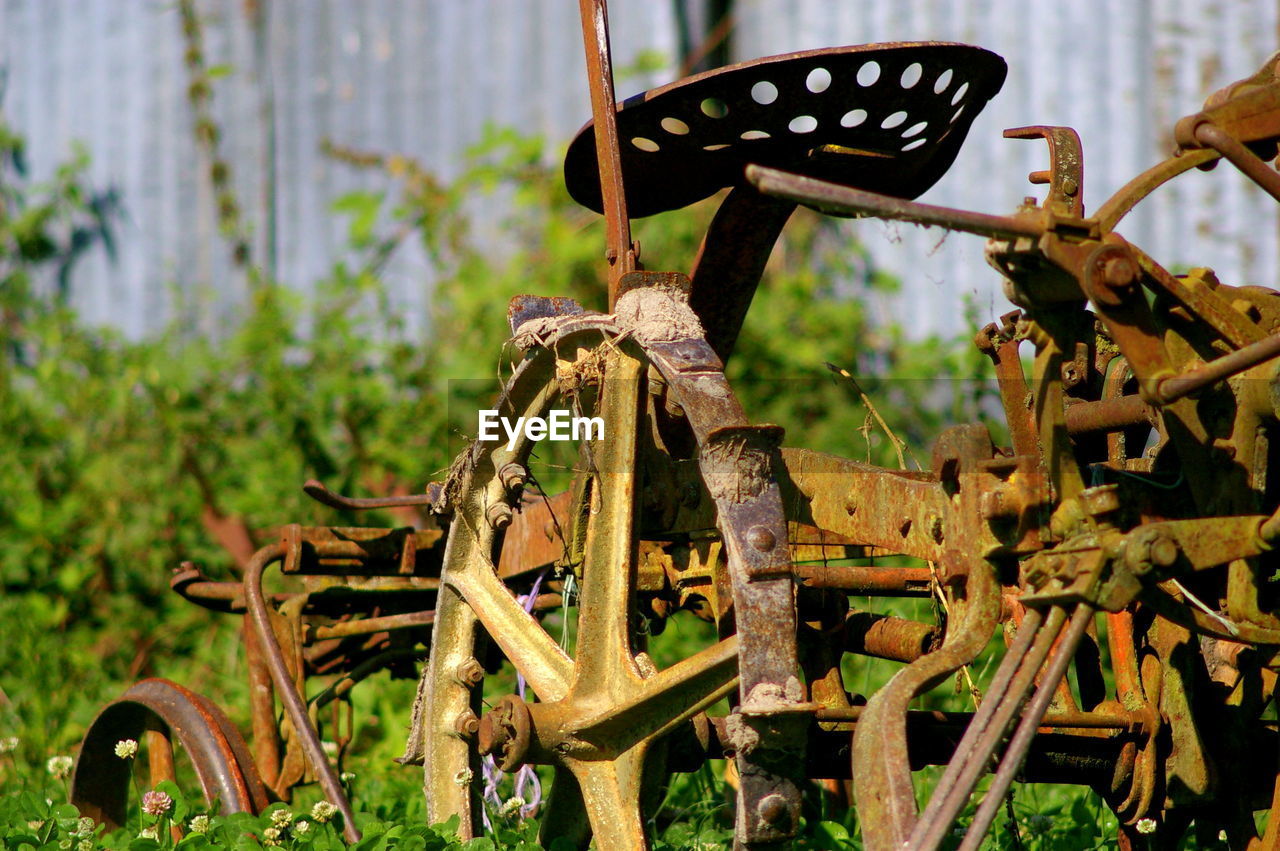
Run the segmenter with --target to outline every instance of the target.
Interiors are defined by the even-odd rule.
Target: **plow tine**
[[[1053,607],[1047,618],[1037,610],[1030,610],[987,691],[992,697],[981,705],[968,726],[947,769],[917,823],[909,844],[911,848],[930,849],[938,847],[968,800],[979,778],[986,769],[992,754],[1004,737],[1034,684],[1035,677],[1066,623],[1066,611],[1060,607]]]
[[[1096,611],[1092,605],[1082,602],[1076,607],[1064,638],[1058,648],[1003,757],[993,780],[960,847],[960,851],[971,851],[979,846],[1014,778],[1020,770],[1031,742],[1075,653],[1076,648],[1091,622]]]

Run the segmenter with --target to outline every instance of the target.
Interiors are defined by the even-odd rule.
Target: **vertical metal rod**
[[[163,781],[176,782],[176,777],[170,732],[167,725],[149,718],[147,722],[145,735],[148,752],[148,764],[152,787]]]
[[[594,125],[594,134],[603,209],[606,222],[606,255],[609,265],[608,275],[609,305],[611,310],[617,298],[618,283],[622,275],[635,270],[636,265],[624,192],[608,31],[606,0],[579,0]]]
[[[275,713],[274,687],[250,618],[246,616],[243,622],[243,633],[250,694],[253,758],[263,782],[277,794],[282,790],[276,789],[281,767],[280,736]]]
[[[988,689],[989,696],[972,719],[944,775],[914,829],[909,844],[913,848],[930,849],[938,847],[948,834],[949,828],[967,801],[980,776],[985,772],[992,753],[1006,734],[1034,683],[1034,679],[1065,624],[1066,614],[1062,608],[1054,606],[1047,618],[1036,609],[1028,612],[1016,637]]]
[[[986,834],[1014,778],[1021,769],[1031,742],[1075,653],[1076,648],[1091,623],[1096,610],[1091,604],[1082,602],[1076,608],[1066,634],[1059,646],[1002,759],[992,784],[988,789],[958,851],[976,851]]]
[[[311,724],[304,699],[299,693],[287,668],[280,645],[271,627],[267,605],[262,586],[264,571],[268,565],[284,557],[285,549],[282,544],[274,544],[259,550],[246,566],[244,577],[245,600],[248,615],[274,684],[283,704],[285,712],[293,724],[304,753],[316,774],[326,798],[337,807],[344,817],[344,836],[349,843],[358,842],[362,837],[361,831],[356,827],[350,803],[332,766],[323,750],[316,728]]]

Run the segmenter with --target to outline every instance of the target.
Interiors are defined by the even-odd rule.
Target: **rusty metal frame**
[[[1047,142],[1049,167],[1029,175],[1048,195],[1003,217],[912,202],[949,166],[975,114],[1005,76],[1000,58],[966,45],[889,44],[796,53],[712,71],[615,104],[605,0],[579,0],[593,119],[570,147],[565,173],[572,194],[604,213],[608,313],[592,313],[565,299],[518,296],[508,314],[522,359],[496,404],[510,415],[538,414],[567,396],[606,420],[606,436],[581,443],[575,488],[565,494],[525,494],[531,442],[478,441],[465,450],[447,480],[411,497],[347,498],[309,481],[305,492],[338,510],[428,506],[442,528],[426,530],[288,526],[247,565],[243,583],[216,583],[185,565],[172,584],[183,597],[215,610],[244,614],[256,759],[209,701],[162,680],[140,683],[93,722],[73,784],[73,799],[97,819],[120,820],[125,773],[103,750],[125,729],[154,737],[153,775],[172,774],[165,745],[172,734],[191,752],[205,792],[233,809],[260,809],[268,796],[314,776],[344,814],[347,839],[358,840],[351,809],[308,712],[341,697],[372,670],[414,660],[389,637],[432,635],[404,763],[422,763],[431,819],[458,815],[463,837],[481,832],[480,762],[554,767],[542,836],[621,849],[647,848],[644,810],[665,774],[732,757],[738,778],[734,839],[739,847],[781,847],[797,832],[807,778],[850,779],[867,848],[939,849],[985,773],[995,775],[959,848],[977,848],[1018,773],[1092,785],[1122,819],[1121,847],[1134,848],[1147,828],[1169,846],[1217,794],[1237,802],[1220,820],[1235,846],[1273,849],[1280,840],[1280,765],[1231,774],[1220,767],[1276,744],[1277,732],[1259,720],[1277,685],[1280,606],[1264,582],[1280,532],[1280,484],[1270,467],[1278,404],[1264,388],[1276,381],[1280,319],[1274,291],[1222,285],[1209,269],[1176,276],[1115,231],[1126,214],[1167,181],[1224,159],[1280,201],[1280,178],[1266,162],[1280,150],[1280,55],[1175,127],[1179,153],[1145,171],[1086,216],[1081,141],[1071,128],[1032,125],[1005,135]],[[835,215],[869,215],[981,234],[1018,310],[979,332],[975,344],[993,360],[1013,446],[1001,450],[982,425],[955,425],[936,441],[930,471],[907,473],[783,445],[782,428],[751,422],[723,374],[776,238],[798,203]],[[718,96],[757,120],[743,85],[766,73],[796,89],[821,64],[882,61],[893,76],[943,59],[972,59],[971,97],[925,148],[848,123],[809,139],[749,129],[727,144],[701,136],[667,109],[716,127]],[[642,270],[628,217],[669,209],[729,186],[690,275]],[[982,702],[972,714],[912,711],[912,702],[977,658],[1002,624],[1009,643]],[[647,656],[641,622],[658,626],[683,608],[718,624],[718,641],[660,671]],[[865,704],[846,690],[839,664],[847,652],[903,665]],[[946,616],[932,624],[851,608],[849,595],[935,597]],[[262,574],[275,562],[287,578],[347,576],[352,587],[339,593],[265,593]],[[578,640],[571,655],[541,625],[544,612],[570,604],[567,576],[577,581]],[[484,692],[499,664],[511,664],[538,697]],[[931,799],[918,812],[912,772],[925,762],[947,765]],[[794,96],[827,120],[839,106],[811,87]],[[342,675],[308,705],[303,685],[314,672]],[[672,151],[646,159],[641,133],[662,129]],[[827,562],[888,554],[911,560],[905,567]],[[1109,692],[1102,678],[1099,625],[1104,623],[1114,679]],[[1262,837],[1253,830],[1252,806],[1274,810]],[[634,175],[674,178],[667,196]],[[900,107],[913,84],[903,82],[884,101]],[[730,714],[708,719],[706,709],[728,696]],[[404,594],[393,608],[375,596],[390,587]],[[1139,458],[1129,443],[1151,436],[1150,452]],[[1029,379],[1022,363],[1022,344],[1035,349]],[[1204,729],[1231,721],[1220,742]],[[951,112],[926,97],[919,109]]]

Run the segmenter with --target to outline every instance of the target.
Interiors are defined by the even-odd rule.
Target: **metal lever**
[[[603,209],[606,223],[606,255],[609,265],[609,305],[611,310],[618,295],[618,285],[622,276],[637,269],[637,250],[631,239],[630,223],[624,191],[608,30],[606,0],[579,0],[593,117],[597,159]]]
[[[367,498],[355,498],[343,496],[330,490],[317,480],[312,479],[303,484],[303,490],[308,496],[329,507],[342,510],[360,510],[414,506],[430,506],[439,502],[442,494],[442,487],[437,483],[431,483],[427,486],[426,493],[401,496],[394,496]]]
[[[830,214],[853,216],[873,216],[928,226],[939,226],[997,239],[1038,238],[1046,232],[1042,213],[1033,209],[1029,215],[999,216],[919,203],[850,187],[767,167],[752,164],[745,168],[746,179],[764,194],[797,202]]]

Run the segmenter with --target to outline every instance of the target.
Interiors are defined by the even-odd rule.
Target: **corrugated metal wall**
[[[326,273],[344,242],[346,225],[328,211],[332,199],[357,188],[379,188],[386,180],[322,154],[322,140],[362,149],[409,154],[445,178],[459,171],[465,150],[481,140],[488,125],[513,126],[561,146],[590,114],[576,3],[485,0],[197,0],[204,22],[206,65],[230,68],[214,85],[213,110],[223,132],[222,144],[261,259],[273,257],[277,277],[304,292]],[[2,107],[12,123],[29,138],[33,175],[47,177],[81,139],[91,152],[95,184],[119,188],[125,211],[115,263],[97,250],[73,276],[73,301],[89,320],[116,324],[134,336],[159,328],[174,311],[176,300],[204,299],[212,308],[198,311],[204,331],[215,331],[219,307],[243,298],[246,283],[234,269],[218,230],[207,172],[193,142],[180,18],[174,4],[155,0],[0,0],[0,65],[8,68],[9,82]],[[665,2],[631,2],[611,10],[616,65],[626,68],[643,51],[676,54],[672,6]],[[424,256],[408,245],[386,269],[393,294],[414,327],[420,327],[431,272]],[[625,95],[665,80],[670,71],[647,80],[632,79]],[[256,29],[254,9],[265,10]]]
[[[343,242],[342,226],[327,210],[332,198],[378,180],[321,154],[320,141],[411,154],[445,176],[457,172],[463,150],[480,139],[487,124],[511,125],[562,144],[588,114],[575,3],[559,0],[204,0],[207,63],[232,70],[215,85],[214,110],[226,133],[223,143],[261,257],[272,258],[279,278],[305,291],[325,273]],[[1277,0],[1076,0],[1069,2],[903,0],[737,0],[734,50],[739,58],[837,44],[887,40],[936,39],[977,43],[1006,56],[1011,73],[1003,92],[979,119],[955,167],[923,200],[996,212],[1010,211],[1031,189],[1024,175],[1046,164],[1043,145],[1001,140],[1001,128],[1034,123],[1068,124],[1082,132],[1086,156],[1086,203],[1091,207],[1167,150],[1173,120],[1195,109],[1209,92],[1256,69],[1279,44]],[[72,295],[86,316],[138,335],[161,326],[179,300],[204,299],[215,309],[201,311],[203,329],[214,330],[218,309],[244,295],[217,231],[211,192],[192,138],[179,18],[172,4],[153,0],[0,0],[0,63],[10,72],[3,110],[29,139],[34,173],[46,176],[79,138],[90,148],[94,182],[119,188],[126,215],[114,264],[98,251],[75,275]],[[1277,227],[1273,203],[1225,169],[1187,176],[1121,230],[1167,265],[1212,265],[1227,282],[1276,282]],[[960,328],[961,300],[968,293],[986,316],[1003,311],[997,277],[983,264],[981,239],[872,222],[853,224],[876,258],[905,281],[903,297],[880,304],[917,332]],[[670,0],[615,0],[611,5],[616,63],[625,67],[643,49],[676,55],[676,22]],[[411,250],[401,252],[388,271],[395,297],[418,328],[429,283],[429,264]],[[255,28],[253,9],[266,10]]]

